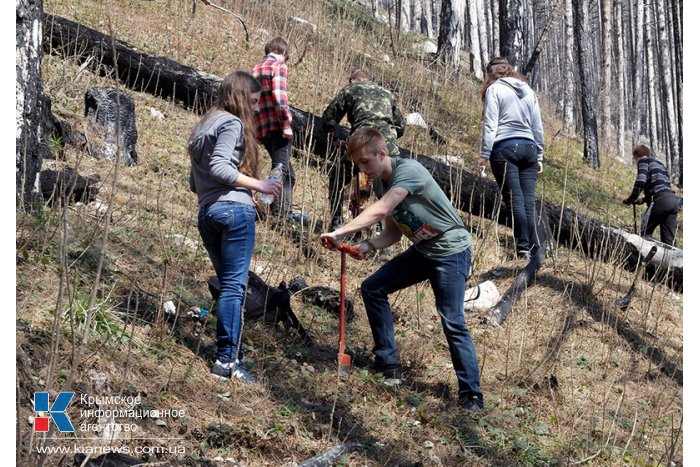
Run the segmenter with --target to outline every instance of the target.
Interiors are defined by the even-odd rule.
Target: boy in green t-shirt
[[[428,279],[435,295],[436,305],[448,343],[453,364],[457,376],[460,405],[469,413],[475,413],[484,408],[476,352],[470,333],[465,324],[463,306],[466,281],[471,263],[471,240],[456,211],[428,171],[415,160],[388,157],[387,145],[380,132],[372,128],[359,128],[348,140],[348,156],[369,178],[382,180],[386,194],[346,225],[321,236],[321,241],[332,249],[336,248],[344,237],[385,220],[385,227],[379,236],[356,246],[359,252],[357,258],[364,259],[374,250],[388,247],[399,241],[403,233],[415,244],[399,254],[362,282],[361,291],[375,343],[373,351],[375,358],[374,369],[383,373],[386,384],[401,384],[401,370],[388,295]]]

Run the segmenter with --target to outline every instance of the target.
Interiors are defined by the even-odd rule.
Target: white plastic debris
[[[433,53],[431,54],[437,53],[437,46],[435,42],[429,40],[425,40],[427,41],[417,43],[413,45],[413,49],[417,51],[421,51],[425,53]]]
[[[317,26],[309,21],[299,17],[294,16],[290,16],[289,20],[293,21],[301,25],[301,26],[305,26],[310,27],[313,33],[316,33],[317,29]]]
[[[447,165],[460,167],[464,165],[464,160],[462,157],[450,155],[435,155],[434,159]]]
[[[418,126],[425,129],[428,129],[428,126],[421,114],[417,112],[414,112],[406,115],[406,125]]]
[[[175,315],[177,314],[177,311],[175,305],[172,301],[167,301],[163,303],[163,309],[166,314]]]
[[[149,110],[151,117],[160,121],[164,120],[165,117],[163,113],[156,109],[151,107]]]
[[[173,240],[178,243],[180,243],[185,246],[190,250],[194,252],[198,250],[199,244],[197,241],[180,234],[170,234],[165,237]]]
[[[464,305],[465,311],[486,311],[492,308],[500,299],[500,294],[495,284],[491,281],[487,281],[467,290],[465,293],[465,301]]]

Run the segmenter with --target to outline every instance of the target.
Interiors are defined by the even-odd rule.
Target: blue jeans
[[[373,350],[376,366],[393,366],[399,363],[397,346],[394,333],[393,319],[387,295],[428,279],[435,296],[436,306],[449,347],[452,361],[457,377],[460,398],[476,395],[481,398],[479,370],[475,348],[464,318],[464,302],[465,286],[471,261],[471,249],[445,257],[431,257],[423,255],[411,247],[388,262],[362,282],[361,291],[375,343]]]
[[[222,363],[226,363],[244,358],[240,345],[240,339],[242,328],[242,307],[255,239],[255,210],[253,206],[235,202],[217,202],[200,209],[198,217],[198,227],[205,247],[209,254],[220,283],[220,293],[218,305],[216,337],[217,337],[217,359]]]
[[[490,156],[490,165],[501,191],[508,215],[512,215],[513,228],[516,241],[516,248],[518,252],[533,251],[537,245],[535,215],[535,191],[538,168],[537,149],[534,143],[523,144],[519,143],[507,146]]]

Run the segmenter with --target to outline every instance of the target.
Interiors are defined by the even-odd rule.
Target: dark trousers
[[[292,211],[292,194],[296,179],[295,172],[291,163],[291,158],[293,139],[291,138],[287,139],[282,137],[282,131],[271,131],[260,141],[270,155],[273,166],[279,163],[283,163],[283,185],[281,195],[275,198],[270,207],[271,213],[275,216],[286,218]]]
[[[353,174],[353,165],[347,156],[346,151],[336,151],[336,157],[331,166],[328,174],[329,178],[329,184],[328,195],[332,224],[340,224],[342,215],[342,209],[343,195],[345,187],[351,182]]]
[[[435,297],[435,305],[440,318],[457,378],[460,399],[476,396],[482,399],[479,371],[477,356],[470,332],[465,323],[464,308],[465,285],[471,264],[471,248],[446,257],[429,257],[418,252],[415,248],[411,247],[385,264],[378,270],[362,282],[361,291],[375,345],[373,349],[376,365],[380,367],[391,367],[399,364],[398,352],[392,315],[388,295],[423,281],[429,281]]]
[[[658,225],[660,229],[661,242],[673,246],[676,231],[677,221],[677,214],[680,208],[679,200],[672,191],[665,191],[654,196],[653,200],[647,209],[642,219],[640,230],[643,236],[651,236]]]
[[[535,192],[538,167],[536,144],[523,144],[519,143],[507,146],[490,156],[490,165],[501,191],[508,215],[512,216],[512,220],[517,252],[532,252],[537,245],[535,215]]]

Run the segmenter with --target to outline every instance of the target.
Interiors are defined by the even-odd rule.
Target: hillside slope
[[[77,427],[75,436],[60,435],[50,445],[68,450],[47,455],[46,465],[71,465],[74,452],[117,450],[147,460],[197,459],[190,465],[222,464],[225,457],[244,465],[277,465],[299,462],[342,442],[361,442],[368,448],[340,457],[339,465],[521,465],[586,462],[600,465],[682,463],[682,298],[660,285],[642,284],[632,305],[623,313],[611,304],[627,290],[633,275],[618,266],[590,260],[564,249],[544,264],[536,282],[501,328],[484,327],[476,314],[466,315],[479,353],[487,410],[476,418],[463,416],[455,400],[456,382],[428,285],[422,284],[392,296],[402,364],[408,368],[407,384],[399,389],[385,387],[361,369],[371,361],[372,340],[357,287],[383,260],[348,264],[349,291],[355,300],[356,317],[347,327],[356,371],[340,377],[337,372],[337,316],[293,298],[293,308],[317,345],[308,347],[292,332],[258,322],[245,322],[244,335],[248,367],[263,383],[258,386],[213,381],[208,373],[214,351],[214,316],[201,324],[185,316],[190,305],[212,309],[205,279],[213,273],[196,228],[196,201],[188,189],[185,142],[198,117],[172,102],[130,91],[136,102],[140,163],[134,167],[120,167],[113,186],[114,165],[94,160],[73,146],[65,147],[65,160],[45,161],[45,167],[77,166],[80,173],[101,174],[100,202],[113,208],[109,224],[96,203],[17,214],[17,340],[20,465],[34,465],[40,438],[26,421],[33,416],[33,392],[41,390],[79,392],[67,413]],[[480,126],[479,85],[465,76],[452,77],[435,65],[408,55],[391,58],[388,33],[354,4],[338,0],[286,2],[229,1],[221,5],[244,16],[252,40],[249,44],[237,19],[201,3],[192,19],[190,1],[115,1],[110,3],[46,1],[45,10],[115,35],[138,47],[223,76],[230,69],[246,69],[259,59],[268,35],[283,34],[298,48],[290,61],[290,100],[297,106],[319,114],[355,66],[364,66],[385,83],[401,83],[396,93],[406,114],[415,107],[449,140],[447,148],[434,146],[423,130],[411,128],[399,143],[422,154],[460,154],[469,165],[476,159]],[[580,143],[563,136],[552,113],[546,119],[548,164],[537,195],[589,212],[616,225],[631,224],[631,215],[616,202],[635,179],[632,170],[609,162],[603,170],[593,173],[580,162]],[[307,257],[283,227],[260,221],[253,266],[270,285],[302,275],[308,284],[338,288],[339,257],[323,249]],[[487,220],[466,216],[474,241],[474,281],[493,280],[503,292],[522,263],[513,260],[511,231]],[[84,129],[83,98],[86,87],[116,84],[107,77],[97,77],[71,62],[48,56],[44,64],[45,85],[55,113],[78,129]],[[325,172],[300,150],[294,156],[299,180],[294,205],[310,217],[309,229],[296,228],[313,241],[328,221]],[[72,356],[83,335],[86,311],[95,302],[79,371],[71,375]],[[318,25],[315,33],[287,19],[296,15]],[[177,307],[178,318],[162,314],[162,303],[171,299]],[[125,411],[115,417],[98,417],[95,409]],[[164,412],[159,419],[142,416],[147,411]]]

